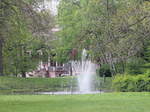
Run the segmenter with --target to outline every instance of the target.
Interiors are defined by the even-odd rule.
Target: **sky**
[[[44,3],[45,7],[50,10],[51,10],[51,11],[53,15],[57,15],[57,7],[59,3],[59,0],[54,0],[48,1],[50,0],[45,0]]]

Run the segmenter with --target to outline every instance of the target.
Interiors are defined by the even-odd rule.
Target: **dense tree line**
[[[87,49],[90,57],[93,61],[100,65],[102,69],[100,73],[104,71],[112,74],[128,72],[132,74],[137,74],[141,73],[147,69],[150,65],[150,6],[150,0],[61,0],[58,8],[57,23],[60,27],[60,31],[54,36],[51,31],[54,26],[54,17],[45,9],[43,4],[44,0],[0,0],[0,75],[9,74],[17,75],[21,73],[24,78],[26,72],[34,69],[41,60],[47,62],[49,55],[55,55],[54,59],[61,62],[66,62],[72,59],[79,59],[81,52],[83,48]],[[42,52],[42,55],[39,54]],[[55,50],[51,49],[55,48]],[[79,54],[76,56],[74,55]]]
[[[72,49],[75,48],[79,51],[85,47],[89,52],[92,60],[96,62],[101,66],[108,65],[113,73],[123,73],[134,64],[135,68],[132,69],[136,70],[144,63],[149,63],[149,52],[150,30],[150,1],[146,0],[61,0],[59,7],[58,17],[57,17],[59,26],[60,24],[61,31],[57,34],[59,38],[59,42],[57,50],[58,54],[63,50],[64,56],[61,55],[59,58],[61,60],[69,59],[67,55],[68,53],[68,49]]]

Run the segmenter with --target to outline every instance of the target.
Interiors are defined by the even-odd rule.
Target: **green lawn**
[[[150,93],[103,93],[105,94],[89,95],[0,95],[0,112],[150,112]]]

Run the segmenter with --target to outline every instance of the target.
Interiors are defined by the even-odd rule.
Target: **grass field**
[[[87,95],[0,95],[0,112],[150,112],[150,93],[103,93],[105,94]]]

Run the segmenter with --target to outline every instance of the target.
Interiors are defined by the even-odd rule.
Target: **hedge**
[[[76,91],[78,90],[77,77],[67,77],[49,78],[26,78],[8,77],[0,77],[0,94],[5,94],[26,93],[43,92],[48,92],[65,91]],[[108,91],[110,90],[112,81],[111,78],[106,78],[105,80],[102,78],[97,77],[96,80],[92,81],[94,82],[93,86],[96,85],[96,88],[93,89],[97,90]]]

